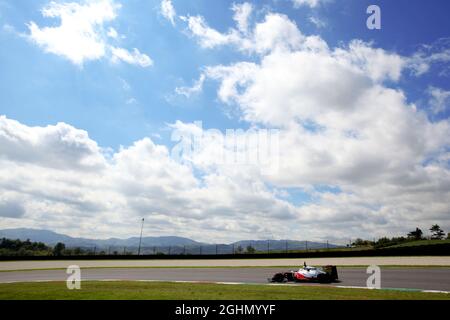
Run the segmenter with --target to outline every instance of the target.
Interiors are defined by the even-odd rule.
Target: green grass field
[[[273,300],[399,300],[450,300],[450,294],[434,293],[425,293],[410,291],[378,290],[356,289],[337,288],[329,286],[292,286],[258,285],[233,285],[186,283],[152,282],[83,282],[80,290],[67,290],[65,282],[49,282],[47,283],[26,283],[0,284],[0,300],[127,300]]]
[[[408,242],[392,246],[386,247],[389,248],[394,248],[407,247],[424,246],[428,246],[446,244],[450,244],[450,240],[420,240],[416,241]]]

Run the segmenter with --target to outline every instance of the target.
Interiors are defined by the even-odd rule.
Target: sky
[[[436,223],[450,233],[450,37],[449,2],[445,0],[265,0],[261,1],[155,0],[0,0],[0,228],[48,229],[74,236],[100,238],[137,236],[141,219],[145,218],[145,236],[177,235],[207,242],[229,242],[245,239],[327,240],[348,243],[348,239],[403,235],[417,227],[427,230]],[[371,4],[379,6],[381,29],[368,29],[367,21],[373,13],[366,11]]]

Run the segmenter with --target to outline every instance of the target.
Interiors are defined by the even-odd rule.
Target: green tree
[[[365,247],[373,245],[373,242],[372,242],[368,240],[364,240],[359,238],[355,240],[352,244],[352,246],[359,247]]]
[[[408,234],[408,238],[410,238],[416,240],[422,240],[423,238],[423,233],[421,229],[417,228],[415,229],[417,230],[409,232]]]
[[[439,225],[435,224],[430,229],[430,230],[432,234],[432,239],[438,240],[442,240],[444,238],[445,234],[443,230],[441,229]]]
[[[57,243],[53,249],[53,255],[56,256],[62,256],[63,252],[65,249],[65,244],[63,243]]]
[[[241,245],[239,245],[236,250],[237,253],[240,254],[243,252],[243,249]]]
[[[51,249],[44,244],[39,242],[31,242],[28,238],[26,241],[6,239],[5,237],[0,240],[0,255],[7,256],[34,256],[47,255]]]
[[[256,252],[255,248],[254,248],[250,245],[249,244],[246,248],[246,252],[250,254],[254,254]]]

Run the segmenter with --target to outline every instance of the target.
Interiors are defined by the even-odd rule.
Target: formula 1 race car
[[[268,279],[271,283],[297,282],[309,282],[326,283],[330,283],[338,281],[337,267],[335,266],[314,267],[308,266],[305,263],[303,268],[301,268],[297,271],[292,271],[281,273],[276,273],[273,277]]]

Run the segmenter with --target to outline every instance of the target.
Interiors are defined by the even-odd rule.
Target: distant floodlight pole
[[[138,251],[138,257],[140,254],[141,246],[142,238],[143,230],[144,222],[144,218],[142,218],[142,222],[140,236]]]

